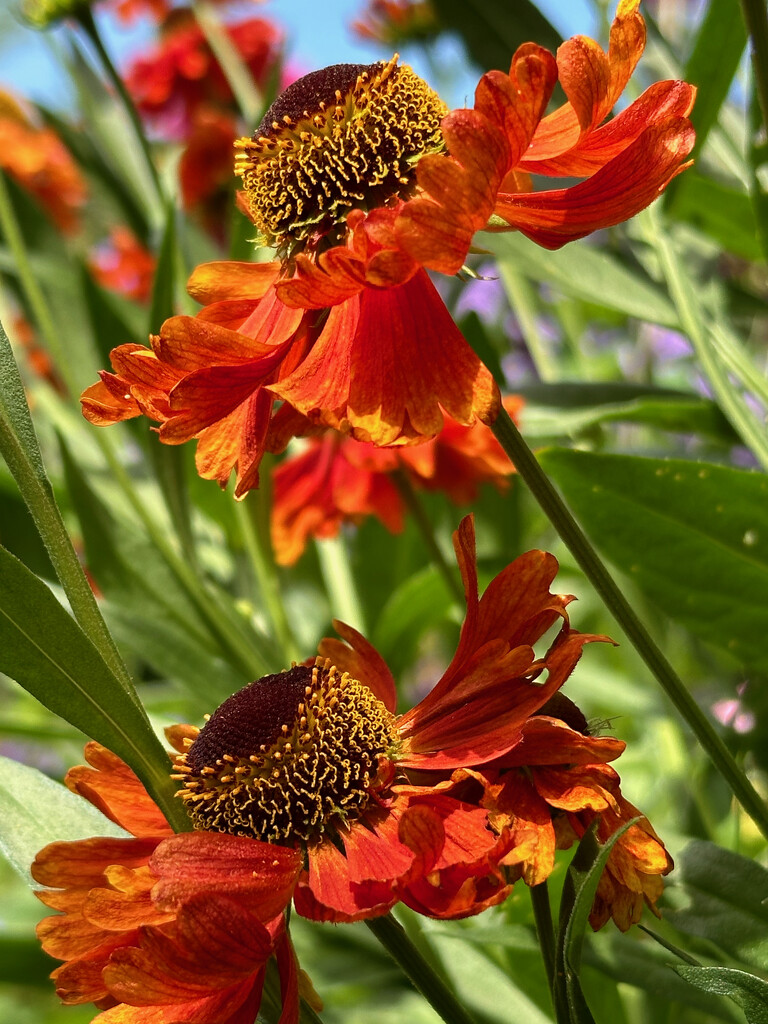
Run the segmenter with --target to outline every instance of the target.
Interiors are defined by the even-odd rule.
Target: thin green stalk
[[[670,241],[661,229],[657,212],[651,207],[644,215],[647,237],[655,249],[682,327],[692,344],[717,400],[731,424],[762,465],[768,472],[768,434],[763,425],[759,423],[731,384],[727,371],[718,357],[717,348],[701,318],[694,286],[688,277],[682,261],[675,252]]]
[[[0,230],[13,257],[15,271],[35,322],[57,366],[63,368],[67,366],[65,351],[42,289],[32,270],[23,236],[11,200],[3,170],[0,167]],[[71,383],[65,379],[65,383],[71,390]]]
[[[119,73],[113,63],[104,45],[90,8],[83,8],[78,11],[77,20],[94,47],[104,70],[114,88],[133,129],[139,147],[144,157],[147,170],[156,192],[160,204],[165,208],[167,204],[165,193],[141,120],[135,105]]]
[[[272,549],[269,530],[269,495],[264,488],[266,480],[258,490],[249,492],[244,500],[235,503],[235,513],[244,545],[249,557],[258,584],[260,597],[263,601],[286,665],[301,661],[302,657],[290,625],[283,602]],[[268,475],[266,467],[262,467],[262,478]]]
[[[752,44],[752,58],[757,92],[763,117],[764,126],[768,129],[768,11],[764,0],[741,0],[742,10]]]
[[[111,440],[97,430],[96,440],[117,483],[144,526],[149,537],[185,591],[218,642],[229,654],[233,662],[249,678],[256,678],[269,673],[275,667],[264,652],[257,650],[251,639],[243,636],[239,623],[234,621],[220,605],[218,600],[204,582],[179,555],[168,539],[163,529],[139,496],[132,480],[112,448]]]
[[[537,935],[541,951],[550,992],[554,992],[555,968],[555,939],[554,928],[547,882],[545,881],[539,884],[530,887],[530,893]]]
[[[461,1005],[439,976],[435,970],[410,941],[401,925],[390,914],[366,921],[367,926],[407,976],[414,986],[446,1024],[474,1024],[473,1019]]]
[[[341,536],[317,541],[315,545],[325,586],[331,605],[333,617],[338,618],[363,633],[366,631],[362,606],[351,569],[345,545]]]
[[[499,274],[514,313],[517,319],[526,345],[540,379],[544,383],[556,381],[559,375],[556,361],[552,357],[536,323],[535,306],[533,289],[523,276],[516,272],[508,262],[504,261],[498,264]]]
[[[263,97],[253,80],[252,74],[234,45],[213,5],[205,0],[192,0],[192,8],[196,19],[213,53],[221,67],[241,112],[251,130],[255,129],[264,107]]]
[[[491,429],[522,478],[592,585],[675,707],[689,726],[701,745],[725,780],[736,798],[768,839],[768,808],[734,759],[726,746],[640,621],[538,462],[510,417],[503,408]]]
[[[462,604],[465,599],[463,589],[454,569],[448,564],[436,540],[432,524],[407,472],[403,470],[397,470],[392,475],[393,480],[410,512],[433,562],[446,583],[451,594]]]

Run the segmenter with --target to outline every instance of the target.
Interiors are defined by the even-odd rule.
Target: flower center
[[[313,841],[362,813],[376,788],[387,778],[387,755],[396,744],[395,718],[366,686],[318,657],[314,667],[301,666],[257,680],[227,699],[213,714],[187,752],[175,762],[185,786],[181,792],[196,827],[285,844]]]
[[[334,65],[296,80],[272,105],[252,137],[236,141],[236,173],[242,176],[250,212],[267,245],[275,246],[283,259],[307,246],[332,245],[343,240],[345,215],[353,208],[368,210],[408,194],[414,184],[414,168],[421,156],[443,149],[440,122],[448,111],[443,101],[406,65],[398,66],[396,57],[387,63]]]

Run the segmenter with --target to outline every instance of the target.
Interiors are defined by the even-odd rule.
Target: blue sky
[[[286,29],[289,41],[289,52],[298,66],[308,71],[327,64],[346,62],[370,62],[382,56],[373,46],[357,41],[348,27],[363,5],[363,0],[273,0],[263,5],[242,4],[242,11],[272,17]],[[17,0],[0,0],[6,6],[0,26],[0,85],[42,103],[59,109],[66,108],[71,101],[69,86],[57,63],[55,51],[65,44],[66,30],[42,33],[23,27],[13,27],[12,12]],[[110,51],[118,64],[123,63],[152,38],[152,26],[145,22],[127,28],[102,11],[99,15],[99,23]],[[539,6],[566,36],[576,32],[595,33],[594,8],[588,0],[540,0]],[[454,95],[446,94],[446,82],[436,82],[431,68],[423,65],[414,54],[415,69],[431,80],[450,105],[461,105],[471,84],[459,81],[452,83]],[[449,79],[451,67],[458,63],[456,48],[446,41],[439,62]],[[403,54],[409,60],[412,54]]]

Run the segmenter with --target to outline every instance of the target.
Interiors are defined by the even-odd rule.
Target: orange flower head
[[[276,246],[278,258],[267,264],[221,262],[199,266],[188,283],[191,294],[205,306],[196,317],[175,317],[165,323],[151,350],[122,347],[111,354],[115,370],[83,395],[84,415],[100,425],[143,413],[160,422],[160,439],[172,445],[198,437],[198,471],[224,485],[235,468],[237,497],[256,485],[261,454],[287,442],[286,423],[332,428],[378,446],[419,445],[440,433],[446,414],[463,425],[494,422],[501,402],[497,383],[459,331],[425,270],[454,274],[462,269],[478,230],[517,230],[550,249],[635,215],[651,203],[686,165],[695,137],[688,117],[696,91],[684,81],[657,82],[614,118],[608,120],[643,51],[646,30],[636,0],[620,0],[607,53],[591,39],[574,36],[553,55],[533,42],[517,48],[507,73],[491,70],[478,82],[473,108],[447,112],[430,88],[396,59],[372,66],[338,65],[302,78],[278,99],[253,137],[238,141],[237,169],[245,184],[244,203],[264,241]],[[584,178],[572,186],[533,192],[533,174]],[[551,114],[545,114],[558,79],[568,100]]]
[[[415,188],[415,167],[422,156],[444,149],[440,125],[448,110],[438,95],[407,66],[400,66],[395,58],[386,63],[334,65],[299,78],[276,99],[251,138],[237,141],[236,173],[242,176],[250,214],[262,234],[262,243],[276,248],[281,258],[308,247],[316,253],[344,241],[347,216],[352,209],[369,210],[409,196]]]
[[[218,708],[177,764],[184,782],[184,798],[197,827],[277,843],[314,842],[361,816],[382,780],[386,758],[396,744],[395,717],[366,685],[322,662],[311,667],[302,665],[258,680],[233,695]]]

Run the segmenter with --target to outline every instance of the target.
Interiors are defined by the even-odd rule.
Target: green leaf
[[[161,795],[164,804],[172,803],[173,786],[167,773],[167,757],[144,712],[123,687],[96,649],[47,587],[14,557],[0,547],[0,670],[16,681],[51,711],[110,749],[130,765],[150,790]]]
[[[38,442],[26,400],[23,386],[8,338],[0,323],[0,451],[5,459],[12,474],[16,477],[22,463],[28,464],[37,480],[47,486],[47,479]]]
[[[452,602],[446,583],[433,565],[412,574],[396,588],[376,620],[373,642],[395,673],[410,663],[419,638],[425,630],[443,621]]]
[[[471,57],[482,70],[497,69],[508,72],[512,56],[519,45],[531,41],[555,51],[562,40],[560,34],[530,0],[515,0],[514,4],[489,3],[484,0],[434,0],[434,6],[442,27],[456,32],[461,36]]]
[[[0,984],[17,984],[40,986],[50,990],[49,974],[59,964],[43,952],[38,941],[29,935],[6,934],[0,934]]]
[[[674,204],[670,212],[677,218],[693,225],[713,239],[724,250],[748,260],[761,260],[762,250],[755,222],[753,204],[748,194],[690,171],[680,178],[674,197]]]
[[[587,241],[576,241],[556,252],[546,251],[520,234],[484,234],[483,243],[502,261],[509,261],[517,271],[531,280],[553,286],[565,294],[624,314],[665,326],[678,327],[678,319],[674,307],[665,294],[637,267],[629,269],[607,254],[600,251]]]
[[[668,918],[679,931],[711,941],[733,958],[762,970],[768,970],[768,870],[753,860],[705,841],[693,841],[687,845],[678,861],[675,879],[689,898],[689,907],[666,913]]]
[[[723,649],[747,666],[768,671],[768,651],[765,644],[768,615],[768,482],[765,474],[682,460],[661,460],[619,455],[602,455],[552,448],[540,454],[540,463],[556,482],[597,549],[630,578],[664,612],[707,641]]]
[[[583,942],[599,881],[613,846],[637,819],[633,819],[622,826],[602,845],[595,836],[598,820],[586,831],[579,844],[567,872],[562,893],[556,943],[555,959],[554,1000],[563,1020],[568,1020],[574,1024],[594,1024],[579,981]]]
[[[55,841],[69,841],[96,836],[126,837],[128,833],[107,818],[87,800],[73,793],[62,784],[51,779],[37,769],[0,756],[0,850],[28,885],[34,884],[28,869],[36,854],[49,843]]]
[[[171,204],[167,209],[165,223],[154,280],[149,314],[148,333],[156,333],[165,319],[174,315],[175,297],[177,282],[177,244],[176,211]]]
[[[672,1013],[669,1003],[678,1004],[683,1010],[680,1020],[689,1020],[684,1008],[691,1007],[703,1012],[705,1021],[724,1021],[730,1024],[744,1024],[739,1011],[724,999],[707,995],[687,984],[670,969],[670,958],[664,949],[646,942],[629,941],[627,936],[606,930],[590,937],[584,951],[584,963],[622,985],[632,985],[644,992],[649,1003],[654,1000],[663,1006],[666,1014]]]
[[[701,150],[712,126],[716,123],[719,111],[727,96],[747,42],[747,34],[739,0],[710,0],[696,38],[693,49],[684,69],[683,79],[697,86],[697,95],[691,118],[696,129],[696,154]]]
[[[738,443],[739,438],[717,404],[710,400],[695,395],[681,396],[663,393],[653,397],[639,398],[623,404],[611,405],[603,404],[594,409],[587,406],[576,411],[563,412],[561,406],[547,411],[528,404],[523,414],[526,435],[533,437],[551,437],[575,436],[590,430],[597,425],[613,422],[630,422],[647,425],[656,429],[681,433],[694,433],[713,438],[729,446]]]
[[[681,965],[673,967],[677,974],[696,987],[708,993],[728,996],[744,1010],[748,1024],[768,1024],[768,982],[745,972],[731,968]]]

